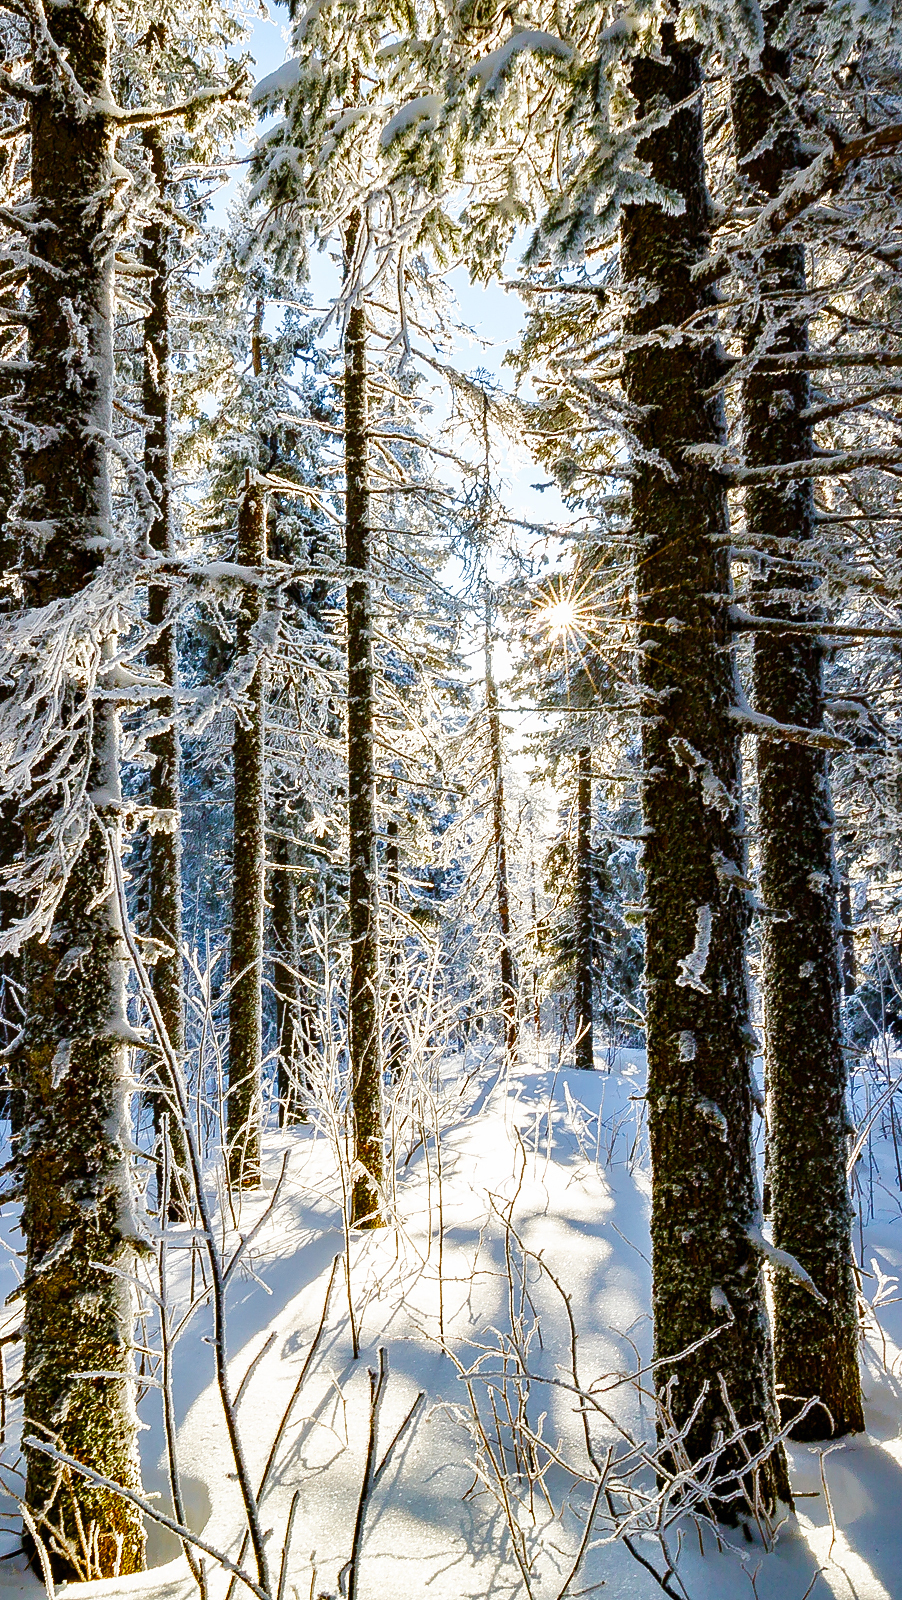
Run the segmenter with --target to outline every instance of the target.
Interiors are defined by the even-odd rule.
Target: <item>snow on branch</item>
[[[827,1305],[826,1298],[816,1286],[808,1273],[792,1254],[776,1246],[766,1239],[760,1226],[751,1224],[746,1230],[746,1236],[750,1243],[770,1264],[787,1272],[798,1282],[808,1289],[819,1303]]]

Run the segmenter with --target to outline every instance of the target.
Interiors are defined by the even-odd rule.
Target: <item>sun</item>
[[[558,639],[574,630],[579,620],[578,607],[571,598],[560,598],[546,604],[539,614],[539,621],[546,633],[549,642]]]

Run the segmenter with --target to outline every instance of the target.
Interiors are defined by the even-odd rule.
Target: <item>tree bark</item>
[[[236,1189],[256,1188],[260,1181],[262,1102],[262,1000],[265,900],[265,721],[268,673],[265,660],[260,660],[247,691],[248,709],[236,715],[233,748],[233,778],[234,798],[229,1020],[229,1072],[227,1128],[229,1181]],[[248,475],[238,514],[238,561],[243,565],[261,569],[266,561],[266,494]],[[236,632],[236,653],[239,660],[254,650],[254,631],[262,616],[263,602],[259,588],[250,585],[245,589]]]
[[[348,1042],[354,1139],[355,1174],[352,1185],[351,1220],[354,1226],[373,1228],[383,1225],[382,1202],[385,1168],[382,1081],[374,743],[373,603],[368,468],[369,445],[367,333],[365,307],[356,304],[349,314],[344,343],[345,370],[346,562],[350,577],[347,585],[349,905],[350,971],[348,1005]],[[351,260],[360,217],[356,216],[350,225],[346,256]]]
[[[772,1270],[776,1380],[784,1421],[796,1415],[805,1399],[822,1399],[794,1429],[795,1436],[813,1439],[864,1429],[859,1372],[857,1302],[851,1250],[851,1207],[846,1171],[848,1127],[830,789],[827,752],[804,745],[761,740],[757,752],[762,897],[766,907],[762,940],[762,982],[765,1028],[769,1189],[774,1243],[797,1257],[827,1301],[824,1306],[783,1268]],[[779,92],[768,83],[788,76],[790,62],[768,46],[760,74],[742,76],[733,83],[732,116],[740,176],[759,198],[775,196],[805,162]],[[761,632],[753,639],[755,710],[784,723],[819,728],[823,717],[823,644],[818,636]],[[814,452],[811,426],[803,415],[811,400],[807,372],[783,373],[778,380],[753,368],[743,387],[744,454],[747,465],[761,467],[810,458]],[[769,355],[807,353],[805,246],[787,243],[764,252],[758,267],[763,303],[746,332],[750,348],[770,315],[782,324],[768,339]],[[813,482],[804,480],[747,490],[745,500],[747,534],[752,547],[771,549],[789,539],[807,561],[814,532]],[[789,556],[769,562],[753,589],[755,609],[764,616],[815,619],[820,615],[810,576]]]
[[[0,1113],[9,1119],[12,1132],[17,1133],[22,1117],[22,1092],[14,1048],[24,1021],[24,970],[21,956],[4,953],[0,958],[0,1048],[4,1052],[0,1072]],[[15,529],[10,513],[21,487],[18,463],[18,439],[12,426],[0,422],[0,573],[10,574],[17,566]],[[23,841],[16,800],[6,797],[0,803],[0,869],[12,867],[21,849]],[[17,920],[18,908],[15,896],[0,881],[0,927],[8,928]],[[0,615],[8,616],[18,610],[19,602],[10,587],[0,591]],[[0,404],[11,409],[14,403],[14,386],[9,380],[0,380]]]
[[[387,1016],[385,1054],[386,1066],[393,1082],[401,1077],[404,1061],[404,1033],[402,1021],[401,966],[398,948],[400,929],[394,921],[390,921],[388,933],[386,1010]],[[401,897],[399,831],[397,816],[391,815],[386,821],[385,870],[386,903],[393,913],[398,911]],[[396,789],[391,785],[390,802],[396,802]]]
[[[663,26],[660,57],[634,61],[630,81],[639,117],[683,103],[638,149],[655,181],[685,201],[679,215],[651,202],[626,209],[621,228],[621,275],[626,296],[624,377],[637,443],[632,489],[642,706],[648,1101],[652,1170],[653,1302],[656,1358],[671,1358],[718,1330],[702,1347],[655,1371],[658,1396],[680,1427],[689,1423],[685,1446],[693,1460],[715,1450],[730,1422],[723,1391],[753,1450],[773,1436],[777,1421],[760,1256],[752,1242],[760,1215],[752,1139],[752,1042],[744,948],[747,914],[739,881],[745,874],[739,743],[729,713],[737,695],[727,619],[730,598],[728,511],[724,487],[705,460],[686,456],[687,447],[720,445],[724,434],[721,405],[709,396],[719,373],[710,293],[695,284],[690,271],[708,249],[709,207],[705,183],[698,51]],[[765,1504],[789,1497],[785,1458],[778,1447],[758,1470],[756,1490]],[[720,1451],[719,1467],[729,1484],[711,1497],[713,1509],[727,1521],[737,1514],[725,1496],[743,1475],[743,1451],[734,1447]],[[694,332],[673,338],[692,319]]]
[[[273,850],[274,869],[270,872],[273,946],[273,983],[276,999],[276,1025],[278,1054],[277,1075],[280,1127],[290,1126],[306,1120],[308,1091],[306,1079],[301,1019],[302,997],[298,971],[299,963],[294,850],[285,839],[276,839]]]
[[[593,1022],[594,1018],[594,944],[592,832],[592,789],[591,750],[585,748],[579,751],[577,786],[577,829],[575,919],[576,949],[575,1020],[575,1066],[580,1069],[594,1070]]]
[[[485,660],[485,691],[489,741],[495,893],[499,935],[499,969],[502,1023],[506,1057],[510,1063],[516,1059],[518,1044],[518,984],[513,951],[509,887],[507,864],[502,735],[497,691],[492,666],[490,610],[488,599],[486,605],[484,652]]]
[[[180,739],[177,723],[179,676],[176,620],[169,620],[169,590],[161,584],[148,588],[148,622],[156,632],[147,650],[148,664],[159,674],[169,693],[156,704],[168,725],[147,743],[153,762],[150,777],[151,806],[167,814],[167,824],[150,832],[149,934],[165,947],[153,964],[151,982],[174,1054],[183,1062],[186,1048],[182,963]],[[147,535],[152,550],[174,556],[177,546],[172,478],[169,272],[171,268],[171,230],[159,215],[147,227],[142,260],[152,273],[147,289],[150,308],[144,324],[143,410],[145,418],[144,466],[155,512]],[[163,1114],[168,1114],[168,1134],[171,1148],[169,1214],[172,1221],[186,1220],[190,1214],[187,1156],[184,1135],[176,1117],[177,1099],[167,1076],[151,1096],[155,1128],[160,1138]],[[159,128],[146,128],[142,137],[160,200],[165,196],[167,181],[165,146]],[[166,1072],[160,1061],[156,1072]]]
[[[28,1020],[21,1061],[27,1108],[18,1148],[24,1192],[23,1227],[26,1236],[23,1406],[30,1434],[47,1439],[106,1476],[140,1491],[133,1389],[133,1298],[126,1281],[135,1268],[129,1157],[131,1080],[126,1057],[125,949],[109,854],[119,850],[118,712],[108,699],[83,718],[91,809],[87,838],[72,869],[48,939],[27,948]],[[32,185],[29,350],[22,462],[24,488],[17,518],[26,605],[38,607],[79,595],[96,573],[113,538],[107,446],[112,424],[113,362],[114,130],[102,111],[80,103],[43,46],[31,58],[38,93],[31,110]],[[48,1457],[26,1447],[25,1502],[50,1549],[58,1578],[74,1579],[136,1572],[144,1567],[144,1532],[140,1513],[122,1498],[58,1470]],[[83,93],[101,105],[111,102],[109,9],[75,0],[50,12],[45,23]],[[23,798],[23,824],[30,847],[53,818],[53,797],[38,801]],[[82,692],[70,678],[65,711],[75,716]],[[108,660],[116,640],[101,645]]]

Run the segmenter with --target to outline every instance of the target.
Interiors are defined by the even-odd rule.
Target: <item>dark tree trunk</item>
[[[24,971],[21,954],[3,953],[0,957],[0,1048],[4,1053],[0,1070],[0,1113],[8,1116],[12,1132],[17,1132],[21,1124],[22,1093],[15,1055],[7,1055],[20,1035],[25,1015],[24,996]],[[16,569],[17,561],[16,539],[10,512],[21,486],[18,462],[18,441],[14,428],[0,425],[0,574],[7,575]],[[0,799],[0,869],[11,867],[20,853],[23,841],[16,800],[10,798]],[[15,896],[0,881],[0,930],[9,930],[17,919],[18,907]],[[0,615],[8,615],[17,609],[19,603],[10,587],[0,591]],[[13,384],[0,378],[1,403],[12,408],[15,403]],[[0,686],[0,698],[6,692]]]
[[[153,829],[150,840],[149,902],[149,935],[164,947],[152,966],[153,989],[172,1048],[181,1062],[185,1054],[185,1015],[182,970],[180,776],[181,756],[177,717],[179,671],[176,619],[169,620],[169,590],[163,585],[150,585],[148,592],[148,621],[156,633],[148,649],[148,663],[158,673],[169,692],[157,704],[168,725],[147,743],[153,762],[150,778],[150,804],[167,815],[166,826]],[[143,252],[143,261],[153,274],[148,284],[149,311],[144,322],[143,410],[145,418],[145,470],[155,510],[148,537],[152,550],[174,556],[176,549],[172,472],[169,278],[171,267],[171,229],[159,216],[148,225]],[[171,1220],[186,1219],[190,1213],[185,1139],[176,1116],[177,1100],[172,1086],[165,1078],[152,1097],[155,1128],[160,1136],[162,1114],[167,1113],[171,1150],[169,1211]],[[167,185],[165,148],[159,128],[148,128],[142,137],[161,202]]]
[[[229,1073],[227,1125],[229,1181],[243,1190],[260,1185],[262,1099],[262,996],[265,900],[265,721],[268,675],[265,660],[260,659],[247,692],[248,709],[236,715],[233,751],[234,801],[229,1021]],[[249,473],[238,516],[238,562],[260,570],[266,561],[266,507],[264,490],[252,481]],[[250,585],[245,589],[236,634],[236,652],[238,660],[254,652],[254,632],[262,614],[263,602],[259,588]]]
[[[21,1063],[27,1107],[19,1151],[24,1193],[23,1225],[26,1241],[23,1402],[28,1435],[53,1441],[85,1464],[135,1490],[140,1488],[133,1391],[133,1300],[126,1280],[134,1268],[129,1169],[130,1079],[126,1055],[125,947],[109,859],[119,848],[118,710],[110,700],[94,702],[93,724],[84,719],[93,803],[85,842],[71,872],[48,939],[28,947],[28,1022]],[[102,112],[74,101],[50,51],[41,47],[32,58],[40,91],[31,113],[32,183],[29,357],[19,528],[26,604],[38,607],[79,595],[96,573],[112,537],[107,441],[112,425],[113,346],[114,132]],[[135,1572],[145,1566],[142,1516],[123,1499],[72,1474],[63,1480],[51,1459],[26,1446],[26,1503],[52,1554],[58,1576],[73,1579]],[[110,102],[109,10],[75,0],[51,11],[46,22],[69,72],[97,106]],[[22,819],[31,848],[52,817],[53,797],[37,803],[25,796]],[[72,683],[65,712],[77,714],[80,690]],[[102,648],[109,659],[116,642],[108,638]]]
[[[368,475],[368,374],[366,311],[357,304],[349,314],[344,344],[345,368],[346,562],[350,577],[347,585],[349,901],[350,968],[348,1006],[348,1037],[356,1174],[352,1188],[351,1220],[356,1227],[382,1226],[382,1193],[385,1168],[379,987],[378,890],[376,854],[372,565]],[[349,232],[347,255],[350,260],[360,220],[356,217]]]
[[[702,140],[701,73],[697,49],[662,29],[661,59],[642,58],[632,66],[631,85],[640,118],[667,104],[684,103],[639,149],[655,181],[685,199],[680,215],[650,203],[626,209],[621,230],[621,273],[628,306],[624,324],[624,379],[638,445],[632,493],[641,666],[648,1078],[648,1108],[652,1163],[653,1302],[656,1358],[673,1357],[717,1328],[719,1334],[674,1365],[656,1368],[657,1391],[681,1427],[699,1406],[685,1442],[692,1459],[713,1451],[728,1421],[722,1383],[739,1424],[752,1429],[752,1449],[773,1437],[776,1411],[760,1255],[752,1241],[761,1222],[752,1141],[752,1047],[744,947],[747,919],[740,883],[745,871],[739,744],[730,712],[737,690],[726,615],[730,599],[728,514],[724,487],[704,459],[686,457],[687,447],[720,445],[723,435],[721,405],[707,396],[719,377],[713,308],[706,328],[702,319],[713,298],[692,280],[691,269],[707,250],[709,223]],[[783,1451],[777,1448],[758,1472],[758,1491],[766,1504],[790,1495]],[[743,1451],[721,1452],[720,1470],[742,1476]],[[725,1519],[737,1512],[717,1493],[711,1503]],[[673,338],[691,320],[693,332]]]
[[[842,873],[839,884],[838,899],[839,932],[843,991],[846,997],[852,997],[857,987],[857,964],[855,947],[853,914],[850,883],[847,875]]]
[[[509,886],[507,866],[502,734],[497,691],[492,668],[490,609],[487,601],[486,611],[484,653],[485,661],[486,707],[489,737],[490,779],[492,790],[492,819],[495,895],[499,935],[499,969],[502,1025],[507,1059],[512,1062],[516,1057],[518,1046],[518,984],[513,951]]]
[[[388,930],[386,1020],[385,1062],[392,1079],[397,1080],[403,1071],[404,1057],[404,1034],[402,1022],[401,963],[398,946],[401,936],[399,927],[391,920]],[[386,902],[391,912],[397,912],[400,906],[400,865],[399,828],[396,816],[390,816],[386,824],[385,869]],[[392,785],[391,801],[396,799],[395,789]]]
[[[278,1056],[277,1075],[280,1126],[289,1126],[306,1120],[309,1089],[306,1081],[302,1027],[302,999],[298,968],[299,963],[294,848],[285,838],[276,838],[273,849],[274,866],[270,879],[270,891],[274,953],[273,960],[273,982],[276,999],[276,1021]]]
[[[539,963],[540,939],[536,885],[535,859],[530,863],[531,885],[531,905],[533,954],[531,976],[531,993],[533,1024],[537,1050],[541,1040],[541,1001]]]
[[[575,921],[576,948],[575,1026],[575,1066],[580,1069],[594,1070],[593,1016],[594,1012],[594,945],[592,826],[592,787],[591,750],[581,749],[578,757]]]
[[[823,1438],[864,1428],[857,1352],[858,1328],[850,1233],[851,1207],[846,1172],[846,1066],[843,1045],[832,813],[826,752],[797,743],[759,741],[757,755],[762,896],[766,907],[762,943],[767,1098],[768,1174],[774,1244],[796,1256],[826,1300],[824,1305],[783,1268],[773,1270],[775,1369],[782,1414],[791,1419],[805,1399],[822,1398],[794,1430],[799,1438]],[[751,545],[773,553],[753,591],[756,611],[773,617],[811,620],[819,615],[810,577],[804,570],[815,528],[811,479],[746,491],[746,527]],[[779,53],[768,49],[761,75],[740,77],[733,85],[733,122],[740,175],[757,196],[772,197],[805,162],[777,90],[768,89],[768,76],[786,77],[790,63]],[[759,633],[753,642],[755,710],[782,722],[818,728],[823,716],[823,644],[816,635]],[[759,467],[812,457],[812,430],[804,414],[811,398],[806,372],[770,376],[752,370],[743,387],[744,454],[747,465]],[[761,292],[778,318],[782,307],[798,308],[768,340],[769,355],[807,350],[805,246],[788,244],[764,252],[759,265]],[[762,329],[761,312],[747,331],[750,346]]]

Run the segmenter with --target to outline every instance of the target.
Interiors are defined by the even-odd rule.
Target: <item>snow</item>
[[[514,33],[504,44],[488,54],[471,68],[469,74],[470,81],[479,81],[484,89],[493,90],[502,79],[507,68],[514,57],[524,51],[550,56],[561,61],[570,61],[573,55],[572,47],[557,36],[541,30],[522,29]]]
[[[300,79],[302,64],[300,58],[291,58],[274,71],[255,84],[250,97],[250,104],[256,107],[267,100],[287,95],[296,87]]]
[[[677,986],[690,987],[704,993],[710,992],[703,980],[708,958],[712,926],[712,913],[710,905],[702,905],[697,908],[695,941],[691,952],[679,962],[680,974],[676,980]]]
[[[426,94],[416,98],[401,108],[390,120],[381,131],[379,141],[381,148],[386,149],[398,138],[411,128],[423,123],[432,128],[442,105],[441,98],[435,94]]]
[[[761,1226],[750,1226],[746,1231],[747,1237],[752,1244],[772,1265],[777,1266],[790,1273],[792,1277],[803,1284],[822,1305],[827,1303],[824,1296],[814,1283],[809,1274],[791,1253],[774,1245],[764,1234]]]
[[[407,1131],[397,1164],[396,1227],[351,1238],[351,1281],[360,1329],[361,1357],[353,1360],[343,1269],[333,1287],[321,1342],[282,1447],[263,1509],[271,1560],[277,1561],[293,1492],[300,1493],[286,1593],[338,1595],[338,1574],[349,1556],[368,1431],[369,1370],[384,1347],[389,1375],[378,1435],[381,1454],[419,1392],[426,1397],[374,1495],[366,1521],[359,1600],[472,1600],[523,1593],[498,1502],[476,1484],[466,1385],[455,1367],[493,1369],[512,1325],[508,1257],[517,1258],[516,1238],[547,1265],[570,1299],[583,1384],[594,1383],[619,1424],[652,1436],[647,1397],[622,1378],[651,1355],[648,1184],[641,1053],[622,1051],[592,1074],[557,1065],[545,1055],[506,1074],[490,1055],[445,1061],[440,1079],[418,1085],[427,1148]],[[864,1253],[875,1309],[864,1361],[869,1434],[816,1447],[789,1447],[798,1514],[785,1522],[773,1552],[733,1535],[718,1551],[710,1534],[684,1536],[678,1570],[690,1600],[801,1600],[810,1586],[811,1600],[896,1600],[902,1560],[902,1316],[896,1300],[902,1250],[899,1207],[888,1198],[867,1229]],[[229,1285],[228,1331],[233,1392],[262,1351],[238,1406],[245,1446],[256,1481],[320,1321],[334,1258],[344,1251],[334,1147],[325,1118],[307,1127],[267,1135],[263,1193],[246,1199],[236,1226],[221,1221],[231,1242],[248,1235],[269,1204],[285,1155],[289,1171],[279,1201]],[[175,1404],[188,1519],[208,1543],[236,1556],[241,1534],[240,1507],[213,1377],[207,1305],[196,1311],[176,1350]],[[528,1404],[532,1424],[576,1454],[581,1426],[573,1395],[553,1382],[568,1377],[570,1354],[560,1294],[534,1264],[528,1287],[542,1318],[542,1343],[533,1333],[528,1364],[546,1383],[534,1385]],[[138,1578],[68,1586],[72,1600],[186,1600],[195,1590],[171,1535],[156,1530],[149,1545],[154,1569]],[[531,1516],[520,1513],[536,1600],[556,1600],[574,1545],[577,1515],[553,1521],[539,1493]],[[642,1600],[661,1594],[653,1578],[602,1527],[574,1589]],[[139,1404],[145,1489],[168,1510],[158,1390],[150,1389]],[[173,1306],[186,1305],[195,1235],[186,1226],[168,1229]],[[0,1564],[0,1593],[36,1600],[41,1586],[16,1556]],[[0,1293],[16,1288],[14,1211],[6,1207]],[[18,1379],[18,1345],[6,1345],[6,1386]],[[557,1506],[562,1480],[552,1471],[545,1480]],[[217,1572],[210,1596],[222,1600],[228,1584]],[[439,1185],[434,1133],[441,1126],[442,1177]],[[15,1325],[22,1308],[12,1304],[0,1335]],[[511,1475],[507,1488],[526,1502],[524,1483]],[[654,1561],[656,1544],[641,1539],[635,1548]],[[712,1307],[727,1312],[726,1295],[714,1287]],[[587,1497],[574,1490],[570,1502],[578,1514]]]

